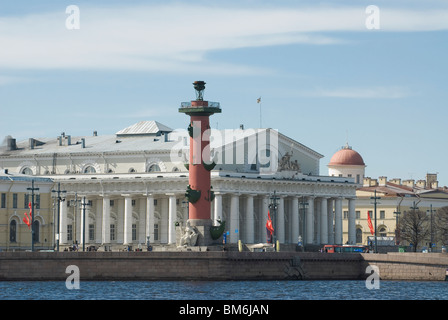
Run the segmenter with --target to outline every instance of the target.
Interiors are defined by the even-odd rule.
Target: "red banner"
[[[371,233],[373,236],[375,232],[374,231],[374,230],[371,219],[369,211],[368,210],[367,215],[368,225]]]
[[[30,229],[32,221],[32,208],[31,208],[32,206],[30,201],[29,206],[30,210],[29,214],[29,218],[26,212],[24,213],[25,217],[24,216],[23,221],[26,225],[27,223],[28,228]]]

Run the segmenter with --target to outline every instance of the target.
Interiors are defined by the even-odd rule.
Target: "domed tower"
[[[332,157],[328,165],[329,171],[329,176],[345,177],[349,177],[354,178],[356,184],[362,184],[365,174],[365,168],[366,166],[363,159],[361,155],[350,147],[347,143],[342,149],[336,152]]]

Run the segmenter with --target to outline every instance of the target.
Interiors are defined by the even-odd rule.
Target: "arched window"
[[[96,173],[96,171],[94,167],[92,166],[88,166],[84,169],[84,173],[91,174]]]
[[[15,243],[17,240],[17,224],[16,220],[12,220],[10,223],[10,242],[11,242]]]
[[[33,171],[28,167],[26,167],[22,169],[21,173],[27,175],[33,175]]]
[[[382,226],[379,228],[379,236],[382,236],[383,237],[387,236],[387,231],[386,227]]]
[[[154,164],[153,164],[149,166],[147,172],[160,172],[161,170],[159,166],[160,165]]]
[[[356,243],[362,243],[362,230],[361,228],[357,228],[356,231]]]

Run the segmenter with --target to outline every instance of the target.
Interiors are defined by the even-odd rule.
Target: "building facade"
[[[377,237],[381,237],[383,243],[405,245],[410,245],[401,239],[398,229],[400,218],[404,213],[413,210],[412,208],[435,215],[436,210],[448,206],[448,189],[439,187],[436,174],[427,174],[426,180],[404,180],[400,178],[388,179],[384,176],[375,179],[365,176],[365,164],[361,155],[350,147],[346,145],[334,154],[328,165],[330,176],[347,177],[354,177],[357,184],[355,216],[356,232],[356,243],[367,245],[373,236],[368,225],[368,214],[370,214],[372,224],[375,225],[375,197],[377,197],[376,202],[376,223]],[[348,227],[348,204],[343,203],[343,243],[349,242],[349,236],[346,231]],[[424,246],[430,246],[426,242]],[[439,250],[442,245],[438,244]]]
[[[179,238],[177,229],[184,227],[189,215],[185,195],[188,184],[188,170],[185,159],[189,148],[186,130],[174,130],[155,121],[143,121],[119,131],[114,135],[98,135],[95,131],[92,136],[75,137],[64,133],[54,138],[32,138],[27,141],[17,142],[10,137],[0,153],[0,168],[23,174],[50,178],[66,192],[66,201],[60,203],[59,241],[62,247],[68,247],[74,243],[97,246],[102,250],[121,248],[127,246],[144,247],[148,241],[154,245],[177,245]],[[245,243],[266,243],[266,223],[269,209],[274,220],[275,236],[282,244],[295,244],[301,239],[303,244],[343,243],[343,233],[348,235],[350,241],[355,243],[355,207],[356,185],[352,178],[323,176],[319,175],[319,161],[324,156],[286,136],[271,129],[246,129],[242,128],[234,130],[212,130],[210,140],[211,154],[216,165],[210,173],[214,195],[210,209],[216,225],[218,220],[226,221],[226,241],[234,244],[241,240]],[[347,203],[348,216],[347,230],[343,230],[343,205]]]
[[[54,219],[54,215],[51,194],[51,190],[53,183],[52,179],[29,176],[20,174],[10,174],[7,169],[0,171],[0,250],[7,250],[11,251],[20,250],[32,250],[31,237],[31,226],[27,226],[26,220],[30,225],[32,221],[30,214],[31,208],[30,204],[34,202],[34,249],[38,250],[53,249],[54,245]]]

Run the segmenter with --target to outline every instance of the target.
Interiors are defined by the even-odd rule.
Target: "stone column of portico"
[[[230,216],[230,223],[229,227],[230,243],[237,243],[239,239],[239,195],[235,194],[231,195]]]
[[[279,199],[277,213],[277,220],[276,218],[277,223],[275,227],[276,227],[277,231],[273,230],[275,231],[277,240],[281,243],[285,243],[285,211],[284,200],[284,196],[279,195]]]
[[[328,209],[327,205],[328,201],[328,198],[322,196],[321,201],[321,210],[320,215],[321,213],[320,221],[320,225],[321,229],[320,234],[320,240],[321,244],[327,244],[328,242]]]
[[[88,206],[89,201],[86,197],[82,197],[81,203],[80,224],[80,236],[79,241],[80,245],[89,243],[89,211],[90,206]]]
[[[335,244],[339,245],[343,244],[343,240],[342,235],[343,235],[342,224],[342,198],[338,197],[335,201]]]
[[[299,198],[295,195],[292,199],[291,209],[292,223],[291,233],[292,237],[291,242],[293,243],[297,243],[298,241],[299,236],[300,232],[299,221]]]
[[[216,221],[220,218],[222,222],[224,220],[222,214],[222,193],[219,193],[215,192],[214,207],[213,216],[212,221],[213,219],[213,225],[218,225],[220,224]]]
[[[125,195],[124,214],[124,225],[123,230],[124,232],[123,245],[128,245],[132,244],[132,199],[130,195]]]
[[[111,243],[110,242],[110,198],[107,196],[103,196],[102,205],[103,210],[102,211],[102,238],[101,240],[103,245]]]
[[[245,242],[248,243],[254,243],[254,234],[255,236],[254,227],[254,195],[248,194],[246,200],[246,207],[245,238]]]
[[[176,213],[176,198],[175,194],[167,194],[169,197],[169,205],[168,212],[169,210],[168,221],[168,244],[175,244],[176,242],[176,233],[175,229]]]
[[[146,241],[148,241],[148,236],[149,238],[150,243],[154,240],[154,197],[152,194],[147,194],[146,197],[147,197],[146,204],[146,232]]]
[[[67,202],[63,201],[59,201],[60,211],[60,217],[59,234],[60,244],[68,244],[67,235]]]
[[[348,201],[348,210],[349,208],[348,217],[348,238],[349,244],[356,244],[356,220],[355,198],[349,198]]]
[[[306,213],[306,232],[305,230],[306,236],[306,244],[312,244],[314,240],[314,197],[307,197],[307,201],[308,205]]]
[[[321,241],[320,235],[321,231],[321,201],[319,197],[317,197],[315,203],[315,215],[314,213],[315,219],[314,227],[315,233],[315,243],[320,245]]]
[[[334,218],[334,212],[333,214],[334,208],[334,199],[330,198],[329,200],[328,198],[327,206],[328,230],[328,244],[334,244],[334,222],[333,224]]]

